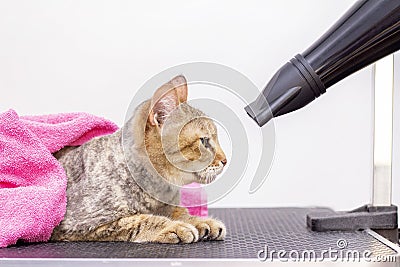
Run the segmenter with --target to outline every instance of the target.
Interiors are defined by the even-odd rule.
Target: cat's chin
[[[216,176],[210,177],[205,177],[197,176],[197,181],[195,181],[201,184],[209,184],[213,182],[214,180],[215,182]]]
[[[217,176],[221,173],[222,173],[222,169],[220,170],[213,171],[209,171],[203,170],[205,171],[196,172],[195,175],[197,179],[197,182],[201,184],[207,184],[211,183],[216,180]]]

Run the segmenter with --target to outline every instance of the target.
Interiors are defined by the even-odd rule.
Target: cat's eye
[[[208,137],[201,137],[200,140],[203,145],[207,148],[211,147],[210,146],[209,139]]]

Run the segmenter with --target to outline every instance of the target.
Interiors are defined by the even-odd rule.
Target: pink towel
[[[66,206],[66,186],[67,180],[64,170],[51,154],[66,146],[74,146],[83,144],[94,137],[112,133],[117,130],[117,126],[110,121],[85,113],[77,113],[37,116],[27,116],[19,117],[15,111],[10,110],[0,115],[0,247],[5,247],[14,244],[19,240],[30,242],[46,241],[50,238],[52,231],[63,218]]]
[[[188,208],[189,214],[194,215],[192,216],[208,217],[207,196],[206,191],[202,188],[200,184],[196,183],[190,183],[192,184],[185,185],[181,190],[181,196],[180,205]]]

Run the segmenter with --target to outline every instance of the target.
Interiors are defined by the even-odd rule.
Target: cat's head
[[[203,112],[187,104],[188,89],[186,79],[181,75],[176,77],[156,90],[151,100],[148,101],[148,108],[144,140],[148,156],[156,170],[166,179],[175,184],[180,185],[187,184],[192,182],[205,183],[211,183],[222,172],[227,160],[218,140],[217,128],[212,119],[208,118]]]

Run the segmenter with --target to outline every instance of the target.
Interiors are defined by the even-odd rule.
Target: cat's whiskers
[[[223,165],[221,164],[218,166],[209,166],[206,168],[196,173],[199,182],[202,183],[208,184],[214,181],[221,172],[222,174],[223,169]]]

